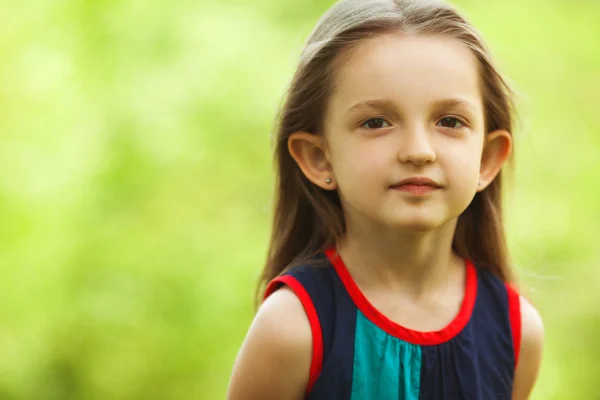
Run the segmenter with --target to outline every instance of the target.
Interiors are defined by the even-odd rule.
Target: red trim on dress
[[[515,370],[518,363],[521,344],[521,317],[520,296],[516,289],[507,283],[506,286],[508,297],[509,318],[511,327],[512,334],[515,365]]]
[[[334,267],[349,294],[356,305],[359,309],[369,320],[389,334],[407,342],[417,345],[435,345],[440,344],[449,340],[456,336],[467,324],[471,316],[475,303],[477,292],[477,273],[475,268],[470,261],[466,261],[466,277],[465,292],[461,308],[459,312],[454,319],[445,327],[438,331],[425,332],[408,329],[390,320],[372,305],[360,290],[354,281],[341,258],[334,249],[327,249],[325,253]]]
[[[267,286],[264,298],[265,299],[279,288],[283,283],[291,288],[301,302],[307,315],[311,329],[312,335],[312,356],[309,375],[309,379],[306,392],[308,394],[311,390],[313,385],[321,372],[323,356],[323,341],[321,325],[314,305],[309,295],[299,281],[292,276],[284,275],[273,279]]]

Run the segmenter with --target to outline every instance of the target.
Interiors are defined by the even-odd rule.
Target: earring
[[[332,181],[333,180],[329,177],[328,176],[325,180],[325,183],[330,184]]]
[[[478,182],[478,186],[481,186],[483,183],[480,179]]]

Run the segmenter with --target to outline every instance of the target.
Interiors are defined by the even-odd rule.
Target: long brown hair
[[[345,232],[345,224],[339,196],[336,191],[326,191],[311,183],[303,174],[288,152],[288,138],[293,132],[304,131],[319,135],[323,133],[323,124],[328,100],[333,88],[336,63],[342,52],[350,50],[360,41],[394,31],[425,35],[442,35],[454,38],[468,46],[478,62],[484,110],[486,132],[502,129],[512,132],[514,123],[512,93],[506,82],[493,64],[488,50],[478,32],[454,9],[448,5],[434,0],[344,0],[335,4],[321,17],[306,44],[278,117],[275,140],[274,157],[276,168],[276,195],[271,238],[266,261],[257,292],[268,282],[289,267],[305,261],[336,242]],[[506,282],[513,281],[502,219],[502,176],[501,172],[486,189],[476,194],[472,202],[458,219],[453,246],[458,255],[490,270]]]

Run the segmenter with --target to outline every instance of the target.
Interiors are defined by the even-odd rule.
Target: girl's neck
[[[455,219],[434,230],[422,232],[412,232],[382,231],[380,226],[376,229],[363,226],[358,227],[348,223],[346,236],[338,242],[337,250],[357,284],[363,288],[376,287],[386,287],[404,291],[412,296],[418,297],[432,289],[447,285],[448,281],[455,277],[464,273],[464,262],[452,250],[452,243],[456,225]]]

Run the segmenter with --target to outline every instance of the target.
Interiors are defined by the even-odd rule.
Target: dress
[[[516,290],[487,271],[467,260],[465,293],[460,311],[451,323],[438,332],[421,332],[408,329],[388,319],[369,302],[354,282],[342,260],[332,248],[314,257],[314,262],[294,267],[271,281],[267,287],[265,298],[283,285],[289,286],[300,299],[310,322],[313,340],[312,357],[306,399],[314,400],[510,400],[520,345],[521,327],[519,296]]]

